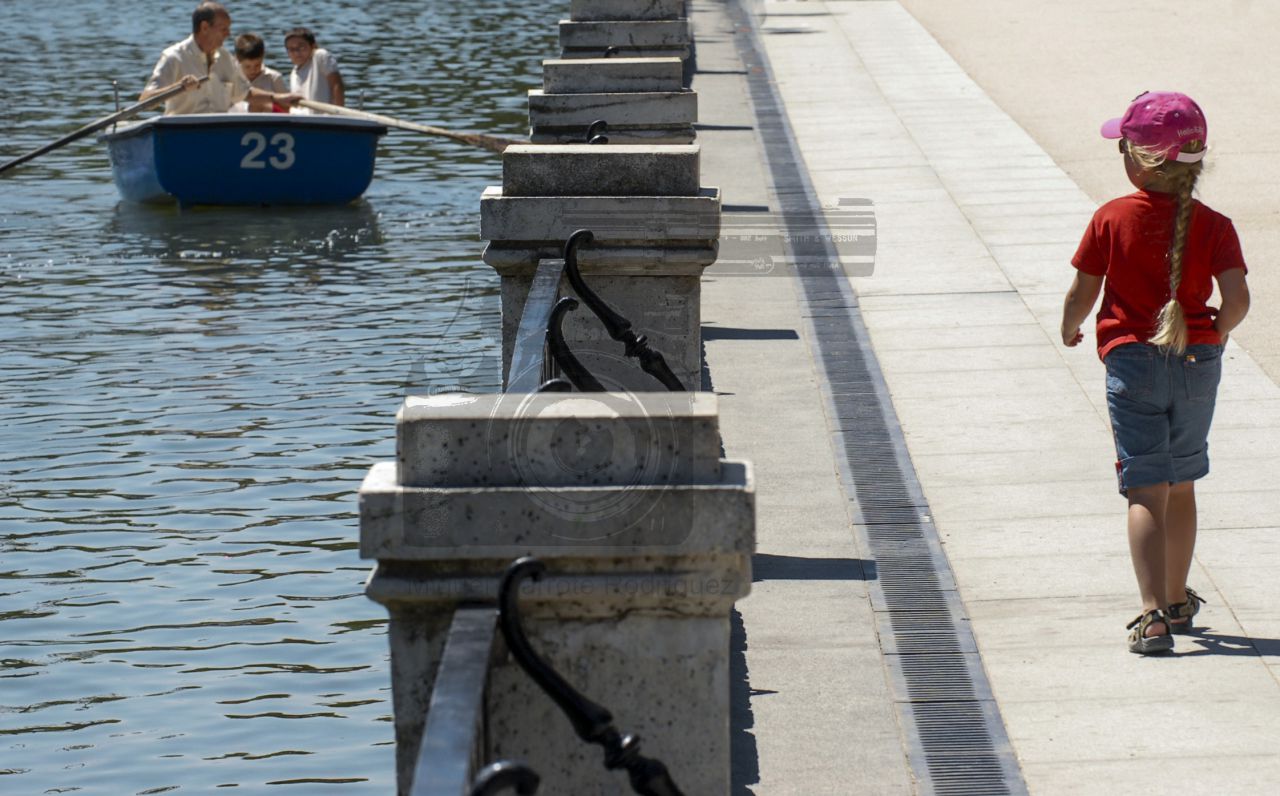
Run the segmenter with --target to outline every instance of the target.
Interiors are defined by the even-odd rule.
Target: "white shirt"
[[[250,86],[234,59],[222,48],[216,51],[211,64],[195,42],[192,35],[164,50],[146,85],[145,90],[161,89],[178,82],[187,74],[202,77],[208,75],[210,79],[195,90],[181,93],[165,101],[165,115],[199,113],[224,113],[236,102],[246,97]]]
[[[282,73],[268,67],[263,67],[262,72],[250,82],[251,86],[274,94],[281,94],[288,93]]]
[[[339,71],[335,57],[323,48],[316,48],[307,63],[300,67],[295,66],[290,76],[290,91],[310,100],[328,103],[332,103],[333,99],[329,86],[328,76]]]
[[[283,94],[287,92],[282,74],[268,67],[263,67],[262,72],[250,82],[251,87],[275,94]],[[249,112],[247,99],[234,103],[228,110],[233,113],[245,113]]]

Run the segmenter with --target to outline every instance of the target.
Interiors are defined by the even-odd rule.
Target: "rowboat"
[[[346,204],[360,197],[372,181],[378,137],[387,132],[387,126],[364,119],[313,115],[256,113],[252,114],[200,114],[163,116],[121,126],[100,135],[106,143],[117,188],[126,200],[137,202],[176,202],[182,205],[279,205]]]

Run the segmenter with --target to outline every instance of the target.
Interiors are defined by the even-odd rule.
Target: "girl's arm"
[[[1213,325],[1225,344],[1229,333],[1238,326],[1248,313],[1250,306],[1250,295],[1246,280],[1244,268],[1233,268],[1218,274],[1216,278],[1222,301]]]
[[[1066,295],[1064,304],[1061,330],[1062,342],[1069,347],[1074,347],[1082,341],[1083,335],[1080,327],[1090,313],[1100,294],[1103,282],[1103,277],[1077,271],[1075,278]]]

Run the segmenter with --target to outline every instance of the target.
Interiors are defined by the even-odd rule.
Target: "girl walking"
[[[1128,178],[1138,191],[1103,204],[1095,213],[1072,260],[1077,273],[1065,299],[1061,331],[1064,344],[1075,347],[1084,338],[1080,328],[1101,293],[1103,298],[1096,325],[1098,353],[1106,368],[1107,401],[1116,449],[1119,490],[1128,499],[1128,539],[1143,612],[1129,624],[1129,651],[1144,655],[1173,649],[1172,633],[1188,633],[1203,600],[1186,583],[1194,551],[1197,525],[1194,482],[1208,473],[1207,440],[1221,374],[1221,354],[1229,332],[1244,319],[1250,304],[1245,265],[1233,222],[1192,197],[1207,149],[1207,125],[1201,108],[1188,96],[1173,92],[1144,92],[1132,102],[1122,117],[1104,123],[1102,137],[1118,140]],[[1215,279],[1222,300],[1219,309],[1208,306]]]

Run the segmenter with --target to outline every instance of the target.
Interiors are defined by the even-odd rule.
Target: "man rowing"
[[[275,93],[251,86],[237,64],[222,46],[231,33],[231,15],[220,3],[203,1],[192,14],[192,34],[184,40],[165,49],[155,67],[139,99],[144,100],[172,86],[180,84],[186,89],[165,102],[165,115],[227,112],[234,103],[247,99],[251,108],[264,106],[269,108],[271,103],[284,107],[293,107],[302,97],[293,93]],[[206,75],[209,79],[203,85],[197,79]]]

